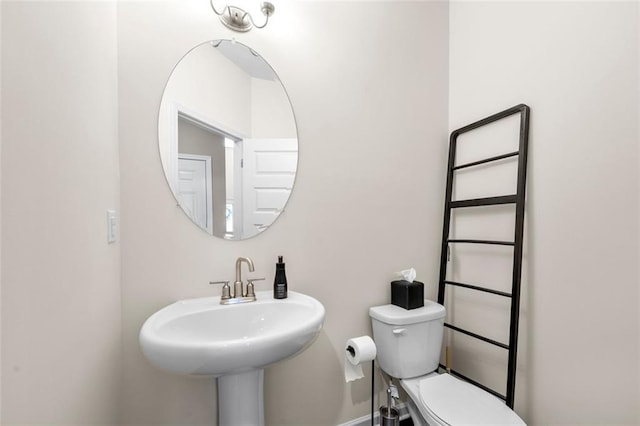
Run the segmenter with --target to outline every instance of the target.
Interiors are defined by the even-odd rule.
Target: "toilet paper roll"
[[[361,336],[348,339],[346,343],[344,366],[345,381],[350,382],[364,377],[363,369],[361,364],[375,359],[377,352],[374,341],[368,336]]]

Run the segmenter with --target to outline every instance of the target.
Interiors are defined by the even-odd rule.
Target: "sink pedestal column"
[[[263,385],[264,369],[257,369],[242,373],[221,376],[217,378],[218,384],[218,417],[220,426],[237,426],[241,425],[264,426],[264,410]]]

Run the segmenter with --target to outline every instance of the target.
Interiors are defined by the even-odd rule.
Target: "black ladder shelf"
[[[511,299],[509,334],[508,344],[496,341],[445,322],[445,327],[507,350],[508,354],[506,396],[477,382],[454,370],[449,370],[452,374],[465,380],[504,400],[508,407],[513,408],[515,387],[520,299],[525,202],[527,158],[530,108],[526,105],[520,104],[451,132],[447,176],[444,217],[438,293],[438,303],[444,305],[446,285],[466,288],[509,298]],[[513,261],[511,293],[499,291],[479,286],[446,280],[449,244],[463,243],[513,246]],[[455,171],[518,156],[517,185],[517,194],[511,195],[452,201]],[[503,204],[515,204],[515,228],[513,241],[504,241],[465,239],[450,239],[450,226],[452,210],[458,208],[500,205]],[[455,165],[457,140],[460,135],[486,125],[516,114],[520,114],[519,150],[460,165]]]

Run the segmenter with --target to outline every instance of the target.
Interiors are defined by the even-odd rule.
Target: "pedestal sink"
[[[263,394],[263,369],[267,366],[294,356],[311,345],[321,330],[325,314],[324,306],[313,297],[290,291],[288,299],[274,300],[270,291],[256,292],[257,301],[239,305],[221,305],[219,296],[178,301],[158,311],[149,317],[141,329],[139,338],[142,351],[152,364],[162,369],[177,373],[218,377],[218,409],[220,425],[264,425]]]

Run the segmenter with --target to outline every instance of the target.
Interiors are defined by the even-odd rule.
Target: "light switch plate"
[[[107,210],[107,237],[108,243],[112,243],[116,242],[117,238],[117,216],[115,210]]]

